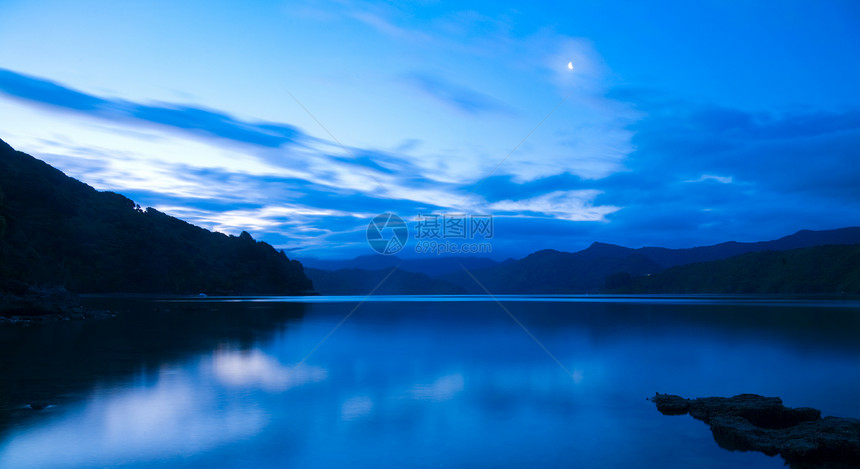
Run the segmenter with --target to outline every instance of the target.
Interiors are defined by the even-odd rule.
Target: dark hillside
[[[208,231],[150,208],[144,210],[124,196],[110,192],[100,192],[33,157],[16,151],[0,140],[0,277],[6,284],[63,287],[76,293],[164,293],[191,294],[203,292],[210,294],[298,294],[312,290],[311,282],[304,274],[301,264],[288,258],[266,243],[255,241],[246,231],[237,237]]]
[[[797,294],[860,293],[860,245],[832,245],[796,249],[784,251],[766,251],[749,253],[723,260],[697,263],[674,267],[660,273],[644,277],[628,279],[623,285],[616,285],[607,292],[616,293],[678,293]]]

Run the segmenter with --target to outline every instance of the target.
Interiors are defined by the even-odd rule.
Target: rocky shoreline
[[[688,399],[675,395],[657,393],[651,400],[655,403],[658,411],[665,415],[682,415],[687,414],[708,424],[718,445],[725,449],[737,451],[759,451],[771,456],[780,455],[790,467],[797,469],[825,468],[830,469],[860,468],[860,420],[851,418],[822,417],[819,410],[805,407],[799,408],[786,408],[779,397],[765,397],[753,394],[743,394],[728,398],[722,397],[712,397]]]
[[[115,316],[107,311],[93,311],[82,306],[78,297],[61,287],[41,288],[28,285],[22,283],[5,281],[0,292],[0,323],[24,324],[60,321],[109,318]]]

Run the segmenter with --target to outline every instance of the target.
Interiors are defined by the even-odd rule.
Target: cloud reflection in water
[[[257,349],[247,351],[219,350],[211,356],[175,367],[162,367],[155,376],[121,388],[112,387],[98,390],[78,409],[70,409],[64,418],[23,431],[7,443],[0,453],[0,467],[41,468],[83,467],[124,464],[141,461],[194,455],[218,446],[249,438],[260,432],[269,422],[269,417],[254,399],[244,396],[235,396],[236,388],[256,387],[266,391],[284,391],[306,384],[324,380],[328,374],[324,368],[304,365],[286,366]]]
[[[233,387],[257,387],[269,391],[282,391],[309,383],[323,381],[327,375],[326,370],[320,367],[301,364],[290,367],[283,366],[277,360],[257,349],[248,351],[216,351],[212,359],[212,371],[216,379],[223,385]]]

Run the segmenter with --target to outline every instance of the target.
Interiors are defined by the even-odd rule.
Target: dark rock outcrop
[[[79,304],[76,296],[61,288],[38,288],[30,286],[18,290],[0,292],[0,314],[26,316],[45,314],[69,314],[83,311]]]
[[[765,397],[753,394],[742,394],[730,398],[714,397],[687,399],[674,395],[656,393],[653,399],[658,410],[665,415],[689,415],[708,424],[716,441],[722,448],[740,451],[759,451],[771,456],[779,454],[792,468],[860,468],[860,420],[848,418],[828,417],[822,418],[819,410],[810,408],[787,408],[779,397]]]
[[[35,287],[24,283],[6,279],[0,279],[0,323],[27,323],[57,320],[64,320],[113,317],[111,313],[104,311],[92,311],[82,306],[77,295],[71,293],[62,287],[44,288]]]

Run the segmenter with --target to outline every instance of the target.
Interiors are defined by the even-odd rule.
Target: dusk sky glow
[[[362,1],[140,2],[13,0],[0,2],[0,139],[101,190],[110,190],[203,227],[236,235],[245,230],[296,257],[346,258],[372,253],[365,239],[368,221],[378,213],[393,212],[410,221],[418,214],[493,214],[495,224],[492,258],[521,257],[538,249],[580,250],[597,241],[630,246],[687,247],[721,242],[775,239],[802,229],[827,229],[860,225],[860,5],[854,1],[555,2],[539,5],[509,2],[366,2]]]

